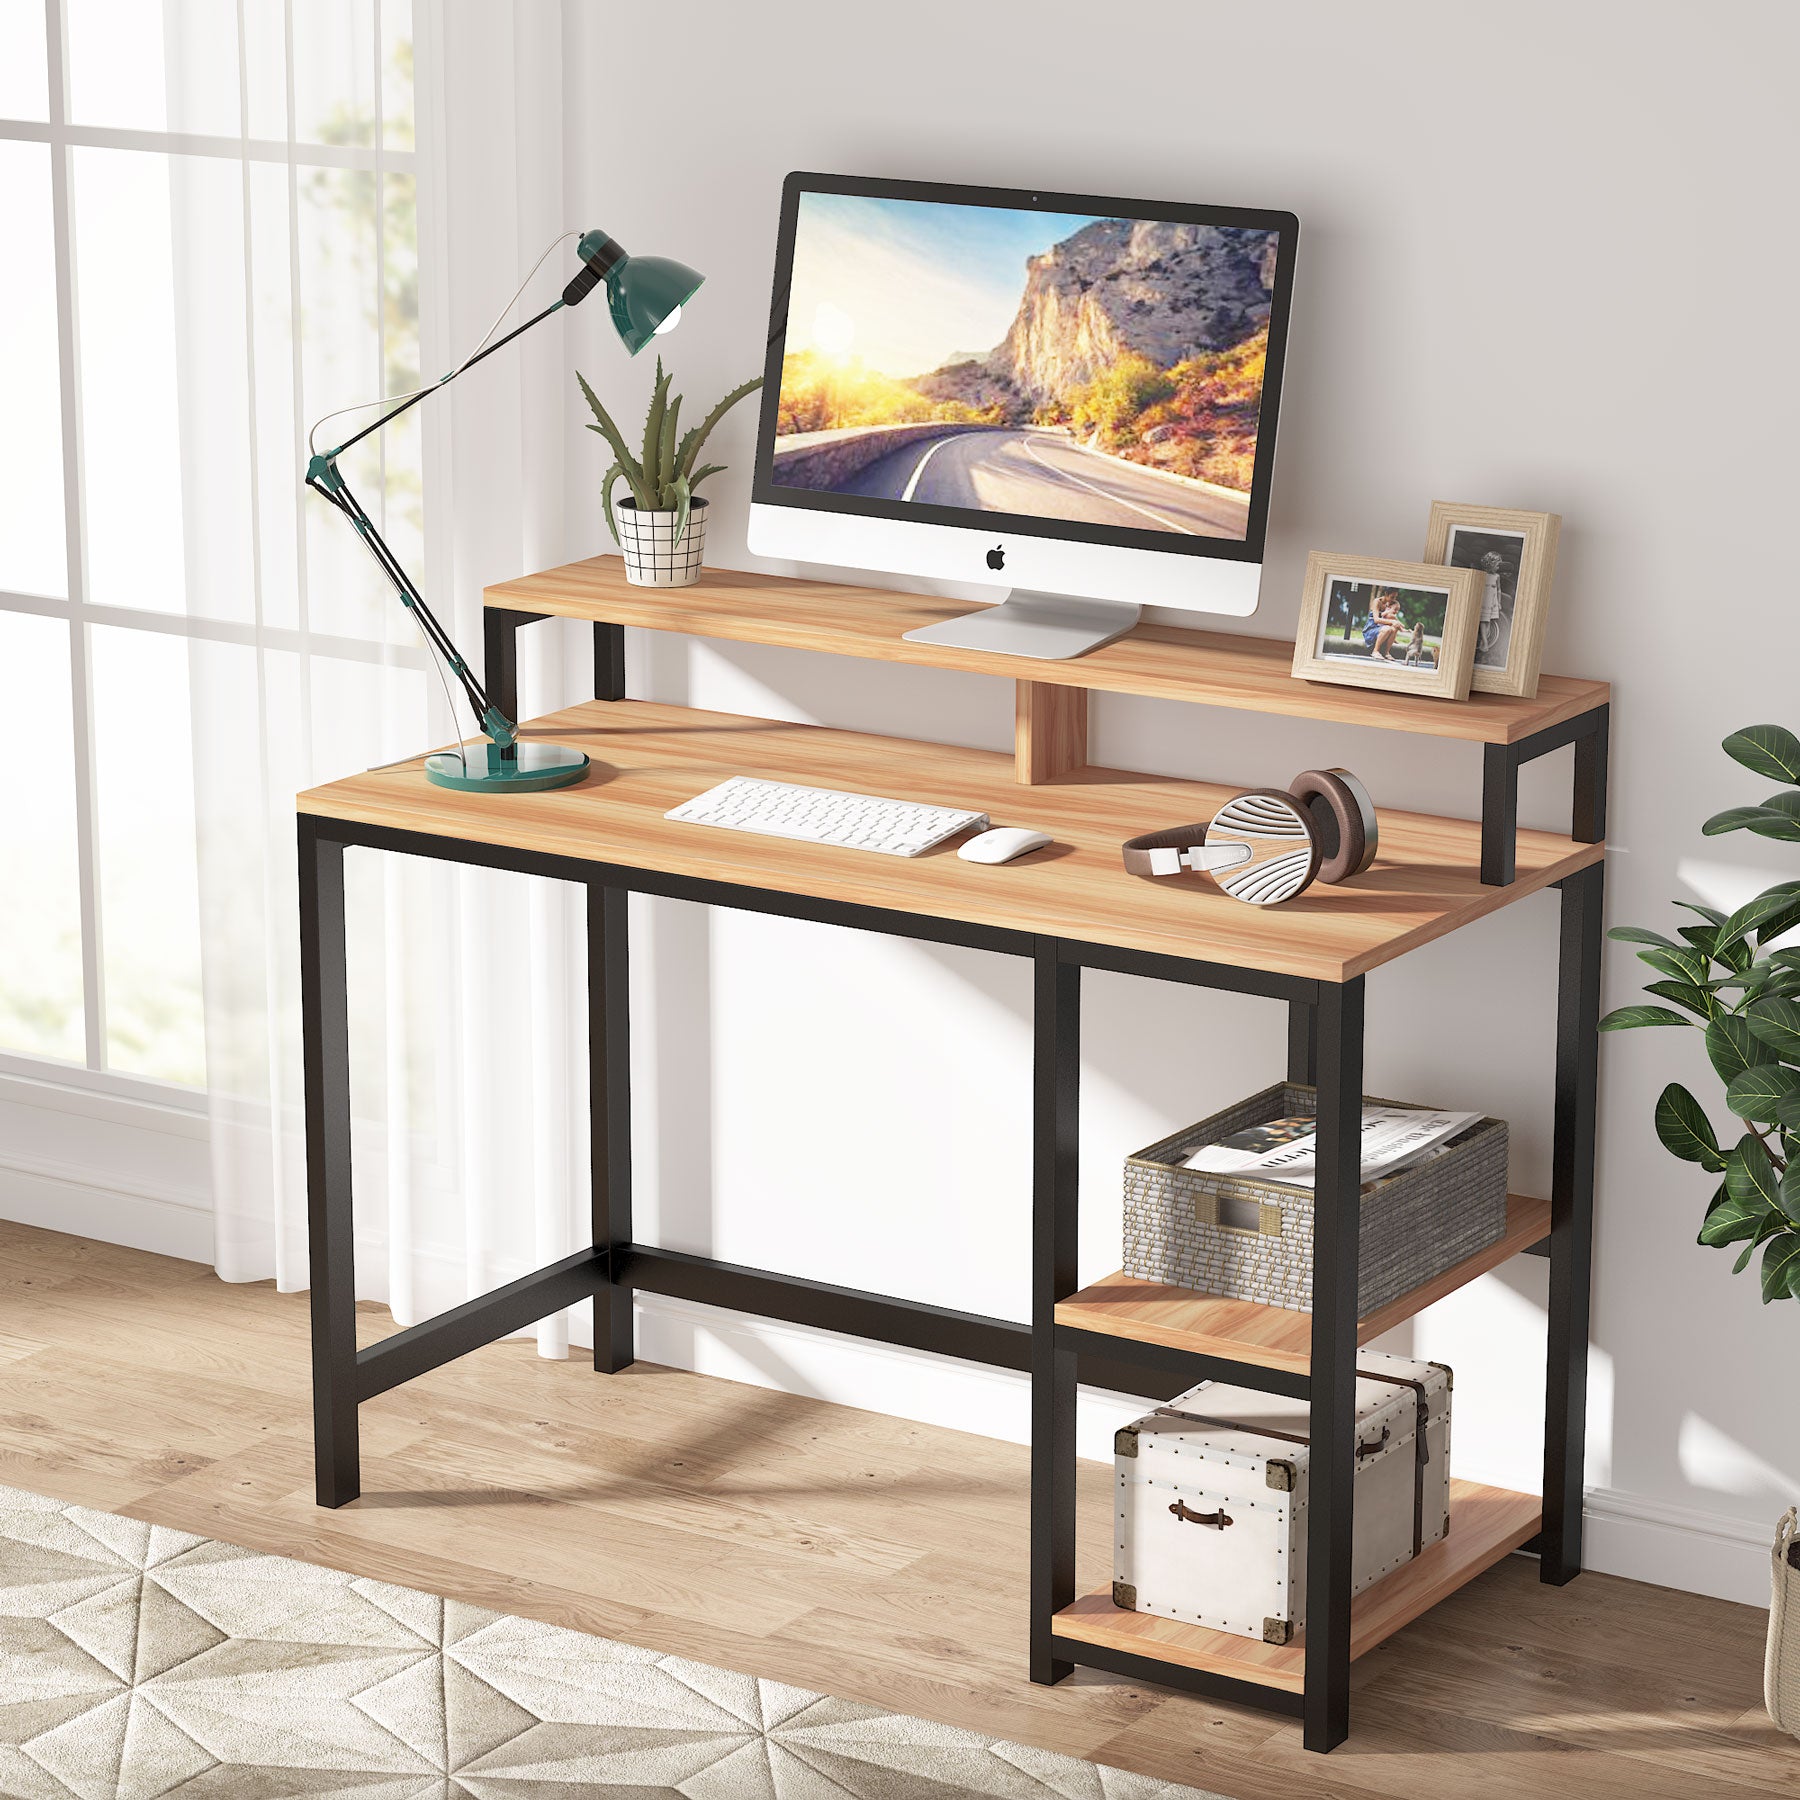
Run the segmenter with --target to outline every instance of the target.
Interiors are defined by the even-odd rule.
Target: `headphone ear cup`
[[[1288,793],[1310,814],[1310,802],[1320,801],[1329,813],[1335,827],[1335,848],[1321,862],[1317,878],[1324,883],[1338,883],[1367,870],[1373,864],[1379,845],[1379,826],[1373,803],[1364,784],[1346,768],[1305,771],[1294,780]]]
[[[1320,850],[1317,832],[1303,801],[1275,789],[1253,789],[1239,794],[1227,803],[1207,826],[1205,842],[1209,848],[1233,843],[1248,848],[1249,858],[1228,870],[1211,871],[1211,878],[1231,897],[1251,905],[1274,905],[1293,899],[1310,885],[1319,871]]]

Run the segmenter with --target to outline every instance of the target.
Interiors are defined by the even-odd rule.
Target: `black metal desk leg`
[[[1077,1288],[1079,1031],[1080,967],[1059,961],[1057,940],[1038,938],[1034,970],[1033,1211],[1031,1346],[1032,1418],[1030,1540],[1030,1678],[1037,1683],[1055,1683],[1072,1672],[1073,1665],[1052,1655],[1053,1615],[1075,1598],[1076,1459],[1075,1446],[1076,1355],[1056,1347],[1055,1305]]]
[[[624,698],[626,693],[624,640],[624,629],[622,625],[598,622],[593,625],[594,659],[594,697],[598,700],[612,701]]]
[[[628,969],[628,892],[592,881],[587,887],[591,1193],[593,1239],[596,1249],[622,1250],[632,1239]],[[615,1374],[635,1360],[632,1289],[616,1280],[596,1292],[594,1302],[594,1368]]]
[[[1347,1737],[1349,1718],[1355,1371],[1358,1307],[1360,1191],[1360,1137],[1364,1032],[1364,983],[1360,977],[1340,985],[1322,984],[1317,1011],[1317,1082],[1318,1126],[1310,1386],[1309,1524],[1304,1685],[1304,1745],[1310,1751],[1327,1752]]]
[[[1520,758],[1515,746],[1490,743],[1484,746],[1480,878],[1484,885],[1510,885],[1516,876],[1517,805]]]
[[[522,626],[539,621],[549,615],[483,606],[483,684],[493,702],[507,718],[517,721],[519,717],[517,665],[517,632]]]
[[[320,1506],[339,1507],[360,1494],[353,1220],[343,845],[321,837],[315,820],[301,814],[298,831],[302,1033],[308,1199],[316,1499]]]
[[[1603,705],[1586,718],[1587,730],[1574,741],[1574,784],[1570,835],[1582,842],[1602,842],[1606,835],[1608,764],[1610,708]]]
[[[1287,1082],[1305,1085],[1316,1085],[1318,1053],[1318,1010],[1315,1004],[1302,1000],[1291,1000],[1288,1004],[1288,1031]]]
[[[1582,1561],[1586,1408],[1596,1121],[1599,1004],[1603,935],[1604,866],[1599,863],[1561,882],[1561,921],[1554,1113],[1543,1521],[1539,1544],[1541,1581],[1562,1586],[1580,1572]]]

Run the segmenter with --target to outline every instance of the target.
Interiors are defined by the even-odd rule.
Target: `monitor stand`
[[[1113,641],[1131,630],[1139,621],[1141,607],[1127,603],[1016,590],[1002,603],[905,633],[905,640],[1051,660],[1068,659]]]

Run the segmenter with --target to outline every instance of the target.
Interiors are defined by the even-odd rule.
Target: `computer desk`
[[[632,1292],[640,1289],[1030,1373],[1032,1425],[1029,1673],[1053,1683],[1079,1663],[1302,1716],[1307,1746],[1325,1751],[1347,1735],[1350,1661],[1517,1547],[1537,1548],[1546,1582],[1567,1582],[1580,1568],[1603,847],[1606,687],[1565,681],[1536,702],[1455,704],[1275,682],[1269,646],[1241,637],[1209,657],[1201,633],[1128,638],[1075,664],[1041,665],[970,651],[918,656],[899,633],[941,605],[912,596],[747,576],[708,577],[707,591],[628,589],[605,557],[488,591],[489,688],[515,712],[514,631],[555,610],[594,621],[597,699],[528,723],[522,734],[584,747],[594,766],[579,786],[509,798],[431,787],[418,759],[334,782],[298,796],[302,979],[318,1502],[338,1507],[359,1496],[358,1403],[585,1298],[594,1301],[595,1368],[613,1373],[634,1359]],[[1032,1318],[1020,1324],[719,1262],[633,1241],[626,899],[632,891],[1019,956],[1034,969]],[[343,862],[347,849],[383,850],[576,882],[587,892],[593,1243],[550,1266],[360,1351],[355,1337]],[[1266,997],[1288,1006],[1288,1079],[1317,1084],[1321,1133],[1311,1315],[1113,1276],[1083,1289],[1077,1278],[1077,1103],[1082,970],[1099,969]],[[1359,1131],[1365,977],[1406,952],[1547,887],[1561,891],[1552,1196],[1511,1198],[1503,1241],[1377,1313],[1357,1318]],[[1382,810],[1381,855],[1365,875],[1274,909],[1250,908],[1197,881],[1143,881],[1122,871],[1118,844],[1147,828],[1210,817],[1232,789],[1086,766],[1084,720],[1057,690],[1158,680],[1187,652],[1195,658],[1185,697],[1483,740],[1506,768],[1556,742],[1576,742],[1575,836],[1517,829],[1488,795],[1482,823]],[[1213,1376],[1311,1402],[1309,1629],[1281,1648],[1115,1608],[1108,1593],[1074,1593],[1076,1382],[1162,1398]],[[1544,1497],[1454,1482],[1450,1535],[1350,1604],[1355,1348],[1514,1254],[1547,1245],[1550,1273]],[[1018,757],[623,698],[623,622],[693,630],[711,605],[724,635],[794,641],[791,613],[814,608],[812,647],[985,669],[1020,680]],[[739,773],[974,808],[1050,832],[1054,845],[1008,866],[972,865],[945,845],[914,860],[670,822],[666,810]],[[1061,742],[1046,767],[1044,695]],[[1503,850],[1510,882],[1482,880]]]

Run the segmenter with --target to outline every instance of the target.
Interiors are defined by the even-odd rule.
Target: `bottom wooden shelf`
[[[1357,1658],[1526,1542],[1540,1529],[1540,1497],[1451,1479],[1451,1521],[1448,1536],[1375,1585],[1352,1604],[1351,1655]],[[1304,1635],[1288,1646],[1273,1646],[1235,1635],[1115,1607],[1107,1590],[1080,1598],[1054,1616],[1057,1636],[1294,1692],[1304,1687]]]

